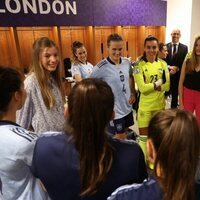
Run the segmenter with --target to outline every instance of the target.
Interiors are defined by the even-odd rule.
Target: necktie
[[[177,44],[173,44],[173,57],[176,53],[176,48]]]

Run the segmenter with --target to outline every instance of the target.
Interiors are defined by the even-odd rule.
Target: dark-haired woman
[[[165,60],[168,54],[168,52],[167,45],[163,43],[159,43],[159,48],[158,57],[161,59]],[[173,66],[168,66],[169,72],[171,74],[175,74],[177,71],[177,67]]]
[[[72,61],[72,65],[71,69],[72,77],[77,81],[81,81],[82,79],[89,78],[91,73],[92,73],[93,67],[93,65],[87,61],[87,51],[83,43],[82,43],[78,41],[74,41],[71,48],[72,50],[73,57]]]
[[[154,170],[154,176],[141,184],[126,185],[116,190],[108,200],[127,200],[131,199],[142,200],[191,200],[200,199],[197,195],[199,192],[200,185],[195,184],[195,177],[199,163],[200,147],[200,129],[197,121],[193,114],[187,111],[177,110],[163,110],[165,111],[160,111],[154,115],[150,122],[148,130],[148,138],[147,147],[149,160],[155,165]]]
[[[165,98],[164,93],[169,90],[169,73],[166,62],[158,58],[158,39],[153,36],[148,36],[144,42],[144,54],[136,64],[134,71],[134,77],[137,85],[140,92],[140,96],[138,114],[138,124],[140,136],[140,144],[143,150],[146,156],[146,143],[147,139],[148,129],[149,122],[154,113],[165,108]]]
[[[84,79],[73,87],[68,99],[68,106],[66,107],[67,123],[67,127],[65,133],[54,133],[54,136],[47,136],[40,138],[37,142],[34,154],[32,169],[36,177],[40,178],[50,196],[54,200],[64,200],[68,199],[72,200],[83,199],[105,200],[111,194],[113,190],[123,184],[134,182],[140,183],[146,176],[146,168],[142,151],[137,143],[122,141],[115,139],[109,139],[105,131],[106,127],[113,116],[114,98],[111,88],[103,81],[96,79]]]
[[[34,147],[37,138],[37,134],[34,134],[28,131],[16,124],[16,111],[20,109],[23,105],[25,101],[26,97],[26,93],[23,82],[24,81],[24,77],[20,72],[15,69],[8,67],[4,67],[0,66],[0,199],[3,200],[43,200],[47,199],[47,196],[44,191],[43,191],[39,181],[32,176],[30,169]]]

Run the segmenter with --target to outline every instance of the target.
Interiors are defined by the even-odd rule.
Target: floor
[[[138,124],[136,118],[136,113],[134,109],[133,114],[134,118],[134,122],[135,124],[129,128],[132,129],[135,133],[139,134]],[[166,107],[164,108],[169,109],[170,107],[171,97],[167,97],[166,100]]]

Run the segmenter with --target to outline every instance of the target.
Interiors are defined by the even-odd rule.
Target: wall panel
[[[31,51],[34,40],[40,37],[46,36],[55,41],[55,43],[60,47],[62,59],[67,57],[71,57],[71,45],[73,41],[78,40],[84,43],[87,49],[88,53],[88,60],[95,66],[99,61],[108,56],[107,45],[107,36],[115,32],[123,36],[124,41],[124,45],[123,56],[130,56],[134,60],[143,53],[143,49],[144,41],[145,37],[149,35],[155,35],[160,41],[165,42],[165,26],[99,26],[95,27],[91,26],[66,26],[59,27],[55,26],[53,27],[19,27],[15,28],[9,27],[0,27],[0,64],[5,65],[9,65],[16,66],[24,68],[28,68],[30,64],[31,60]]]
[[[79,26],[81,27],[60,27],[61,43],[62,51],[63,55],[62,53],[63,58],[70,57],[72,56],[71,50],[71,46],[73,42],[77,40],[83,43],[86,47],[87,49],[86,36],[86,27]]]
[[[17,52],[15,38],[13,28],[4,27],[0,27],[0,65],[12,66],[16,67],[20,67],[20,59]]]
[[[94,53],[95,59],[95,63],[97,63],[104,58],[106,58],[108,56],[107,45],[107,37],[111,34],[115,32],[115,28],[112,26],[104,26],[106,27],[100,26],[96,26],[98,27],[94,27],[94,35],[95,49]]]
[[[19,27],[18,29],[17,27],[17,32],[19,43],[19,50],[21,55],[22,65],[23,68],[29,68],[31,61],[31,52],[32,46],[35,40],[41,37],[49,37],[49,38],[54,40],[53,36],[52,27]]]
[[[138,38],[137,27],[124,26],[122,30],[122,34],[124,42],[124,48],[123,55],[126,57],[132,57],[133,60],[135,60],[137,56],[138,52],[137,51],[137,44]]]
[[[165,42],[165,27],[163,26],[147,26],[145,30],[145,36],[147,37],[148,35],[152,35],[158,38],[160,42]]]

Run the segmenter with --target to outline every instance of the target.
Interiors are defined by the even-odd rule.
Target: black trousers
[[[173,75],[171,76],[170,77],[170,90],[172,98],[171,103],[171,108],[177,108],[178,104],[178,91],[179,77],[174,75]]]

